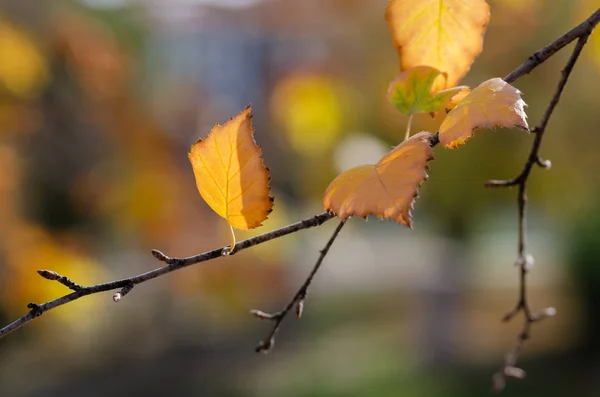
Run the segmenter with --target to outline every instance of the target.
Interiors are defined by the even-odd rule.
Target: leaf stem
[[[232,254],[234,251],[236,243],[236,239],[235,232],[232,226],[230,224],[230,235],[231,239],[230,246],[223,249],[223,254],[224,256]]]
[[[410,114],[408,120],[407,127],[404,140],[406,141],[410,136],[410,132],[411,128],[413,114]]]

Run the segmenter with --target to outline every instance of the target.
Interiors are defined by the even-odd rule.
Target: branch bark
[[[531,324],[542,317],[552,315],[552,310],[548,309],[540,314],[533,315],[527,301],[526,276],[533,259],[526,252],[525,227],[527,198],[526,193],[526,183],[532,168],[536,164],[547,168],[551,164],[540,157],[539,151],[547,124],[576,61],[587,39],[600,20],[600,9],[597,9],[587,20],[532,55],[503,79],[511,84],[522,76],[530,72],[575,39],[579,39],[560,80],[556,91],[540,123],[534,130],[536,134],[530,155],[520,175],[516,178],[506,181],[489,181],[489,186],[519,186],[518,200],[519,212],[519,243],[517,263],[520,267],[520,298],[515,309],[505,316],[506,321],[522,310],[525,315],[525,324],[514,350],[507,358],[499,376],[493,378],[503,385],[506,376],[523,377],[525,372],[514,366],[528,336]],[[185,258],[169,257],[157,250],[153,250],[152,254],[167,265],[154,270],[128,278],[90,286],[81,286],[64,276],[48,270],[39,271],[40,276],[58,282],[75,291],[56,299],[41,304],[33,303],[28,304],[29,312],[20,318],[0,329],[0,339],[28,323],[45,312],[92,294],[115,290],[120,290],[113,295],[113,301],[118,302],[137,285],[191,265],[214,259],[224,255],[234,254],[262,243],[302,230],[319,226],[333,218],[333,214],[325,212],[309,218],[237,243],[231,253],[228,246]],[[308,289],[324,258],[345,223],[341,222],[320,255],[313,269],[303,284],[287,306],[280,312],[273,314],[253,311],[259,317],[274,320],[275,324],[267,339],[258,346],[257,350],[266,350],[273,345],[274,336],[285,316],[296,306],[297,316],[301,316],[303,304]],[[431,140],[432,147],[439,143],[439,134],[435,133]]]
[[[503,321],[508,321],[522,311],[524,316],[524,325],[518,336],[515,348],[508,354],[502,367],[493,377],[493,388],[498,391],[504,389],[508,377],[523,379],[526,375],[525,371],[515,366],[524,347],[525,342],[529,339],[531,326],[534,322],[556,314],[556,310],[550,307],[537,314],[533,314],[527,296],[527,275],[534,263],[533,257],[526,252],[526,243],[527,184],[532,168],[536,165],[546,168],[550,168],[550,162],[541,158],[539,153],[541,145],[549,120],[559,101],[565,86],[583,48],[586,43],[591,31],[583,30],[580,35],[571,55],[565,67],[562,71],[560,80],[539,124],[534,128],[535,138],[529,155],[520,174],[516,178],[501,181],[493,180],[486,183],[486,187],[507,187],[518,186],[517,200],[518,204],[518,255],[516,263],[520,270],[519,285],[519,298],[514,309],[504,316]],[[507,77],[513,80],[526,73],[534,67],[537,57],[530,58],[525,64],[532,66],[518,68]],[[586,22],[580,25],[592,29],[597,25],[593,24]],[[600,17],[600,9],[592,17],[596,15]],[[554,47],[560,49],[565,45],[559,47],[553,43]],[[564,41],[554,41],[560,44]]]
[[[533,54],[523,63],[502,79],[511,84],[522,76],[529,73],[535,68],[544,62],[550,57],[567,45],[579,38],[585,36],[589,36],[596,26],[600,21],[600,7],[595,12],[579,25],[564,34],[551,43]]]
[[[274,324],[266,339],[260,342],[256,348],[256,352],[262,352],[267,353],[273,346],[275,342],[275,336],[282,322],[291,310],[296,306],[296,315],[298,319],[303,315],[304,302],[313,279],[320,267],[329,250],[345,224],[346,220],[342,220],[338,225],[324,248],[320,252],[320,254],[313,268],[301,286],[293,297],[283,310],[275,313],[268,313],[258,310],[251,310],[251,314],[260,319],[273,321]]]
[[[0,329],[0,339],[38,317],[45,312],[92,294],[120,289],[113,297],[114,302],[118,302],[136,285],[191,265],[221,257],[225,253],[229,252],[229,247],[225,246],[211,251],[185,258],[172,258],[155,249],[151,253],[158,259],[166,263],[163,267],[125,279],[85,287],[76,284],[69,279],[55,272],[44,270],[39,272],[44,278],[56,281],[74,290],[74,292],[43,304],[31,303],[26,306],[31,310],[25,315]],[[256,245],[306,229],[319,226],[333,218],[333,214],[325,212],[303,220],[275,230],[238,242],[232,255]]]
[[[540,122],[532,131],[535,135],[531,150],[520,174],[515,178],[508,180],[491,180],[486,183],[486,187],[509,187],[518,186],[518,257],[516,263],[520,270],[519,283],[519,298],[515,308],[503,317],[503,321],[508,321],[522,311],[525,317],[524,326],[519,334],[514,348],[507,356],[502,367],[493,377],[492,388],[497,391],[504,389],[508,377],[523,379],[526,375],[525,371],[515,366],[530,334],[531,325],[535,322],[547,317],[553,316],[557,313],[553,307],[547,308],[534,315],[527,299],[527,275],[534,262],[533,256],[526,253],[526,223],[527,199],[526,185],[532,169],[535,164],[543,168],[550,168],[551,162],[542,158],[539,152],[544,135],[550,118],[558,102],[575,64],[587,40],[600,21],[600,7],[594,13],[578,26],[567,32],[551,43],[534,53],[523,63],[502,79],[511,84],[534,69],[574,40],[578,40],[565,67],[562,71],[561,78]],[[431,146],[439,144],[439,132],[431,138]]]

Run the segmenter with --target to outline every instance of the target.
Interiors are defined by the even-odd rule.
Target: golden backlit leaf
[[[489,6],[484,0],[389,0],[386,12],[386,18],[392,34],[392,40],[401,58],[401,70],[406,70],[419,65],[427,65],[435,68],[447,74],[447,79],[439,77],[434,84],[434,91],[455,86],[469,69],[474,59],[482,51],[483,36],[490,17]]]
[[[480,127],[491,128],[496,126],[509,128],[515,126],[528,131],[527,117],[524,110],[525,103],[521,98],[521,92],[500,78],[494,78],[484,82],[474,89],[452,110],[448,114],[439,128],[439,135],[440,143],[449,148],[454,148],[463,143],[473,134],[473,130]]]
[[[426,171],[428,162],[433,158],[430,143],[431,133],[423,131],[406,140],[386,154],[376,165],[366,165],[353,168],[337,176],[327,188],[323,201],[325,210],[334,212],[341,220],[353,215],[364,217],[375,215],[381,219],[390,219],[411,228],[413,203],[417,196],[418,188],[428,177]]]
[[[428,66],[417,66],[401,73],[389,84],[387,96],[390,102],[401,112],[409,116],[418,113],[435,112],[443,108],[450,100],[454,96],[460,91],[467,87],[455,87],[436,92],[432,92],[432,86],[435,80],[441,73],[439,70]]]
[[[253,135],[254,130],[251,125],[251,109],[249,105],[246,109],[223,125],[216,124],[207,137],[199,140],[191,147],[189,158],[192,164],[198,190],[205,201],[217,214],[226,219],[231,226],[243,230],[254,228],[261,225],[271,211],[274,199],[269,195],[270,190],[268,169],[263,165],[262,152],[260,147],[256,145]]]
[[[457,93],[453,96],[452,97],[450,101],[446,104],[445,108],[447,112],[448,112],[456,107],[466,96],[470,94],[471,90],[467,87],[464,87]]]
[[[459,91],[453,91],[452,94],[451,99],[446,103],[444,111],[430,112],[431,117],[435,119],[440,113],[444,118],[448,113],[448,112],[457,106],[471,91],[470,87],[464,86],[455,87]],[[442,93],[453,89],[449,89],[440,91]]]

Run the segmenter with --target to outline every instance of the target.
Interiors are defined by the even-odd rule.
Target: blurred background
[[[237,237],[256,235],[321,212],[323,191],[338,173],[359,164],[374,163],[403,137],[407,119],[385,101],[386,85],[400,72],[384,16],[386,0],[104,0],[36,1],[0,0],[0,319],[3,326],[26,312],[27,302],[44,302],[69,292],[62,285],[39,278],[36,269],[52,269],[86,285],[130,276],[161,266],[149,253],[155,247],[172,256],[187,256],[228,244],[228,224],[209,209],[197,192],[187,153],[193,142],[252,103],[257,140],[271,169],[274,210],[263,227]],[[352,219],[335,243],[312,287],[301,322],[291,317],[283,323],[275,349],[266,357],[252,351],[271,326],[248,315],[249,308],[275,312],[285,305],[306,276],[337,222],[282,238],[236,255],[197,265],[138,286],[117,305],[106,292],[56,309],[0,341],[0,396],[344,396],[466,397],[490,395],[491,377],[515,343],[522,318],[505,325],[499,320],[516,302],[518,291],[516,190],[485,190],[485,180],[515,177],[529,153],[532,137],[518,130],[481,131],[462,148],[452,151],[439,148],[414,213],[413,232],[387,221]],[[577,65],[545,136],[542,154],[554,164],[550,171],[535,169],[529,184],[528,250],[537,260],[530,277],[530,300],[535,310],[554,305],[559,315],[534,326],[533,337],[518,363],[529,373],[526,381],[510,382],[504,396],[598,396],[600,392],[600,165],[599,103],[600,81],[600,31],[595,32]],[[597,0],[490,0],[492,15],[481,54],[462,83],[473,87],[490,78],[505,76],[535,51],[588,17],[598,5]],[[524,94],[532,127],[539,122],[571,49],[566,49],[515,84]],[[440,121],[424,116],[413,120],[413,131],[436,129]]]

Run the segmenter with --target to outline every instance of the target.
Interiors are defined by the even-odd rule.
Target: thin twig
[[[63,276],[56,272],[48,270],[38,270],[38,274],[42,277],[49,280],[56,281],[62,284],[68,288],[74,291],[78,291],[82,289],[82,287],[71,280],[67,277]]]
[[[322,213],[315,216],[270,232],[239,242],[233,247],[224,247],[186,258],[171,258],[156,249],[151,252],[158,259],[166,263],[166,266],[129,278],[91,286],[83,287],[60,275],[56,280],[76,291],[72,293],[42,304],[32,303],[28,304],[29,313],[0,329],[0,339],[45,312],[91,294],[120,289],[112,298],[117,302],[136,285],[179,269],[198,263],[218,258],[228,252],[228,248],[235,249],[236,253],[247,248],[305,229],[318,226],[333,218],[334,214]],[[566,45],[577,38],[587,37],[600,20],[600,8],[584,22],[534,54],[525,62],[504,78],[509,84],[515,81],[521,76],[528,73]],[[535,163],[548,168],[549,163],[536,155]],[[431,139],[431,147],[439,144],[439,134],[435,133]],[[517,184],[510,181],[498,181],[497,185],[512,186]],[[297,307],[298,314],[301,314],[303,304],[301,299]],[[45,277],[51,273],[41,273]],[[525,198],[525,190],[523,189],[523,198]],[[518,347],[517,354],[522,348]]]
[[[547,45],[533,54],[524,62],[503,78],[507,83],[511,84],[521,77],[529,73],[567,45],[585,35],[589,36],[591,33],[600,22],[600,8],[599,8],[579,25],[562,35],[551,43]],[[432,138],[432,147],[439,143],[439,132],[436,132]],[[516,182],[502,181],[494,181],[497,182],[504,182],[506,186],[513,186],[517,184]],[[548,166],[543,167],[548,168]]]
[[[490,181],[485,184],[489,187],[503,187],[518,186],[518,256],[516,264],[520,269],[519,283],[520,287],[519,298],[515,308],[504,316],[503,321],[508,321],[522,311],[524,318],[524,324],[522,330],[519,334],[515,348],[507,356],[501,368],[493,377],[493,389],[502,390],[505,386],[507,377],[524,378],[527,374],[521,369],[516,367],[518,359],[530,334],[531,325],[542,318],[553,316],[557,311],[553,308],[547,308],[537,315],[532,313],[527,294],[527,275],[534,262],[533,257],[526,253],[526,223],[527,201],[527,184],[533,165],[538,165],[547,169],[550,165],[549,161],[541,159],[539,152],[544,135],[550,118],[556,106],[576,62],[590,34],[584,32],[579,38],[565,67],[562,71],[561,78],[540,122],[534,130],[536,134],[529,156],[520,174],[516,178],[505,181]]]
[[[251,313],[258,318],[273,321],[274,324],[266,339],[258,344],[255,350],[259,352],[267,353],[274,346],[276,333],[279,329],[282,322],[291,310],[296,306],[296,314],[299,319],[302,316],[305,299],[309,288],[325,257],[344,225],[346,221],[342,220],[338,225],[324,248],[320,252],[320,254],[313,268],[304,282],[283,310],[275,313],[268,313],[258,310],[251,310]]]
[[[547,60],[551,56],[573,41],[585,35],[589,35],[600,21],[600,8],[599,8],[583,22],[551,43],[530,56],[526,62],[519,66],[504,78],[503,80],[508,83],[512,83],[522,76],[529,73],[535,68]]]
[[[116,304],[118,302],[133,289],[134,285],[132,281],[131,283],[127,284],[123,287],[122,286],[121,290],[113,295],[113,300]]]
[[[221,257],[228,246],[185,258],[171,258],[156,250],[151,251],[153,255],[158,259],[166,263],[167,265],[154,270],[125,279],[84,287],[73,283],[78,289],[72,293],[42,304],[29,303],[30,312],[0,330],[0,338],[1,338],[21,327],[45,312],[81,298],[85,296],[117,289],[122,289],[113,296],[113,300],[118,301],[136,285],[185,267],[202,262]],[[321,225],[334,217],[331,213],[325,212],[289,225],[237,243],[235,247],[235,254],[250,247],[306,229]],[[63,277],[54,272],[44,271],[40,272],[43,277],[58,281],[73,289],[71,285],[65,284]]]

